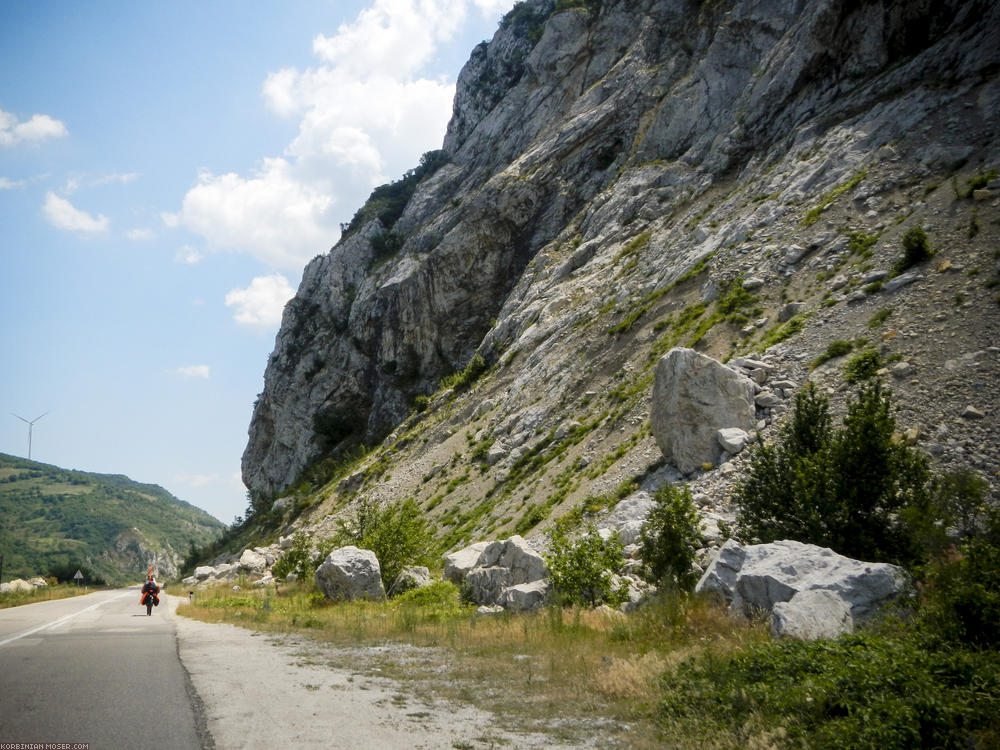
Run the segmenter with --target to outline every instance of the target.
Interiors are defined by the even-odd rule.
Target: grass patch
[[[881,326],[892,313],[892,308],[882,308],[871,317],[868,322],[868,327],[871,329],[875,329]]]
[[[9,592],[0,594],[0,609],[13,607],[45,601],[55,600],[88,594],[96,590],[92,587],[83,587],[68,583],[66,584],[50,585],[36,588],[29,592]]]
[[[714,737],[713,747],[801,747],[872,748],[935,747],[940,748],[995,747],[1000,738],[1000,654],[930,648],[915,639],[862,634],[834,641],[765,643],[727,654],[704,654],[684,662],[665,676],[658,718],[665,731],[675,736]]]
[[[867,176],[867,169],[856,174],[846,181],[838,185],[822,196],[818,204],[807,212],[801,223],[802,226],[809,226],[818,220],[822,212],[828,208],[839,196],[857,186]]]
[[[535,613],[478,618],[473,616],[474,606],[462,603],[453,585],[443,584],[405,594],[390,602],[327,603],[305,583],[246,595],[221,587],[179,607],[181,615],[208,622],[227,622],[265,632],[305,634],[323,644],[308,650],[310,658],[330,666],[406,682],[411,695],[473,703],[494,713],[513,732],[547,732],[556,744],[592,742],[596,731],[607,745],[651,750],[663,746],[653,710],[660,699],[662,672],[693,653],[727,653],[766,640],[766,629],[756,624],[735,622],[708,601],[669,595],[630,615],[610,616],[597,611],[574,608],[551,608]]]
[[[771,346],[786,340],[804,330],[806,317],[805,315],[798,315],[779,325],[771,327],[763,337],[759,343],[759,349],[763,351]]]
[[[832,359],[843,356],[850,352],[853,347],[853,343],[849,341],[839,340],[831,343],[823,353],[810,362],[810,368],[814,369],[819,366]]]

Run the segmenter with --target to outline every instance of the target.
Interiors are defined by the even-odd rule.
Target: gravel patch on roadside
[[[348,749],[352,750],[398,748],[556,748],[551,739],[542,735],[516,736],[495,727],[490,713],[471,707],[412,695],[406,686],[389,679],[335,668],[323,664],[325,644],[298,636],[262,634],[227,624],[209,624],[174,615],[180,658],[202,703],[208,732],[216,750],[270,749],[276,747]],[[172,616],[182,598],[170,596],[168,600]],[[304,652],[315,654],[315,660],[303,659]]]

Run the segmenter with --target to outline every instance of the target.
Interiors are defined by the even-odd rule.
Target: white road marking
[[[118,595],[94,604],[76,612],[63,617],[57,620],[42,625],[19,634],[6,639],[0,642],[0,647],[17,640],[34,634],[41,631],[57,627],[63,624],[73,618],[122,597],[132,595],[132,592],[123,592]]]

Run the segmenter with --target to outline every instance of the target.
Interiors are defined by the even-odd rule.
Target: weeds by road
[[[723,612],[706,603],[673,597],[629,616],[614,611],[551,608],[539,613],[476,617],[475,608],[461,603],[456,589],[449,584],[437,584],[431,594],[415,592],[385,603],[370,602],[330,603],[308,585],[269,587],[265,590],[234,592],[225,587],[198,593],[193,604],[181,604],[179,614],[208,622],[227,622],[266,632],[306,633],[337,648],[317,656],[330,665],[399,679],[416,697],[431,695],[466,702],[492,712],[503,726],[514,731],[548,733],[555,742],[588,746],[645,748],[662,747],[655,716],[664,670],[695,654],[724,653],[767,639],[766,629],[754,624],[735,624]]]
[[[13,591],[0,594],[0,609],[51,600],[62,599],[87,594],[95,590],[91,587],[82,587],[71,584],[55,584],[36,588],[29,592],[21,591]]]

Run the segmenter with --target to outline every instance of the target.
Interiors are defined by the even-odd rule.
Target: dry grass
[[[97,589],[90,587],[81,587],[71,584],[60,584],[36,588],[31,592],[11,592],[0,594],[0,609],[45,601],[62,599],[91,593]]]
[[[735,624],[725,613],[706,602],[669,599],[628,616],[608,611],[549,608],[541,613],[476,617],[469,606],[442,616],[441,612],[370,602],[327,604],[306,586],[234,593],[224,588],[205,593],[192,605],[182,604],[178,613],[207,622],[228,622],[268,632],[307,634],[332,647],[302,658],[354,671],[379,670],[379,674],[404,681],[414,693],[468,702],[493,712],[505,725],[515,730],[546,732],[562,742],[597,742],[600,746],[661,747],[653,719],[664,672],[671,666],[707,650],[727,651],[767,637],[762,627]]]

